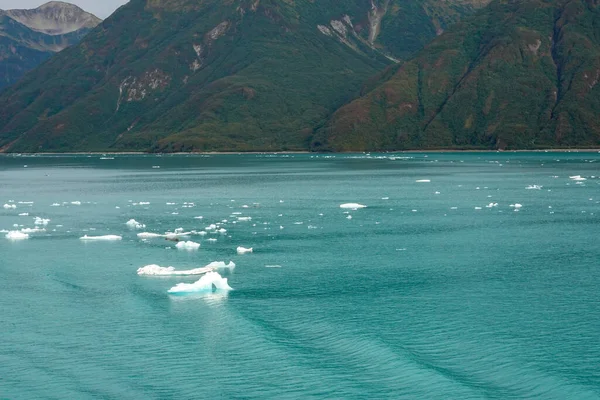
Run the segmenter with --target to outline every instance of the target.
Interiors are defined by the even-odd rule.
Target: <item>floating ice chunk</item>
[[[530,185],[525,188],[528,190],[540,190],[544,187],[540,185]]]
[[[252,217],[237,217],[237,220],[240,221],[251,221],[252,219]]]
[[[238,247],[237,248],[237,253],[241,255],[249,253],[253,253],[253,248],[245,248],[240,246]]]
[[[28,234],[33,233],[46,232],[46,229],[37,227],[33,228],[24,228],[20,230],[20,232]]]
[[[207,232],[205,231],[199,231],[201,232],[197,232],[196,234],[202,236],[206,236],[207,234]]]
[[[43,225],[45,226],[49,224],[50,220],[51,219],[44,219],[39,217],[35,217],[34,224],[37,225]]]
[[[3,208],[6,209],[15,209],[17,208],[15,204],[4,204]]]
[[[345,203],[347,204],[342,204],[341,203],[340,208],[345,209],[356,210],[364,208],[368,207],[367,206],[362,204],[356,203]]]
[[[517,203],[513,204],[511,204],[510,207],[512,208],[519,209],[523,207],[521,204]]]
[[[72,201],[71,204],[74,205],[81,205],[81,202],[79,201]]]
[[[87,241],[117,241],[122,240],[122,237],[117,235],[92,236],[85,235],[82,237],[80,237],[80,240]]]
[[[134,229],[141,229],[146,228],[146,225],[139,222],[134,219],[130,219],[126,224],[129,228]]]
[[[485,207],[488,208],[498,207],[498,203],[490,203]]]
[[[437,191],[433,194],[438,195],[442,193],[438,191]]]
[[[416,180],[416,183],[429,183],[432,181],[428,179],[422,179],[420,180]]]
[[[53,207],[59,207],[62,205],[58,203],[54,203],[50,206]]]
[[[176,247],[178,249],[192,251],[200,248],[200,244],[195,242],[189,241],[187,241],[177,242]]]
[[[218,290],[232,290],[228,283],[227,278],[223,278],[219,273],[214,271],[207,273],[196,282],[191,284],[184,283],[180,283],[169,290],[168,293],[176,295],[183,295],[188,293],[211,292],[215,289]]]
[[[20,213],[19,216],[29,216],[29,213]]]
[[[226,229],[222,228],[217,231],[221,234],[225,234],[227,231]]]
[[[19,231],[11,231],[7,233],[5,237],[10,240],[22,240],[29,239],[29,234]]]
[[[282,266],[280,265],[265,265],[265,268],[282,268]]]
[[[138,205],[150,205],[150,202],[139,202]]]
[[[575,175],[577,176],[572,176],[568,177],[572,180],[577,181],[586,181],[587,179],[579,175]]]
[[[179,271],[172,267],[161,267],[157,265],[148,265],[137,270],[137,275],[160,276],[190,275],[201,275],[215,270],[217,266],[213,264],[217,263],[212,263],[204,267],[188,270],[183,270]],[[225,263],[220,262],[221,265]],[[232,266],[235,267],[235,264]]]
[[[475,207],[475,210],[482,210],[482,207]]]
[[[348,215],[346,218],[349,220],[351,220],[353,218],[352,215]]]
[[[35,203],[31,201],[19,201],[18,204],[31,205],[32,205]]]
[[[215,238],[210,238],[206,240],[209,242],[217,242],[217,239]]]
[[[168,232],[163,236],[166,237],[168,239],[173,239],[184,236],[188,236],[192,234],[192,232],[183,232],[178,229],[174,232]]]
[[[202,220],[203,218],[203,216],[198,216],[194,217],[194,219]]]
[[[389,200],[389,197],[383,197],[380,199],[385,200]]]
[[[152,238],[165,237],[165,235],[158,234],[156,233],[147,232],[137,233],[137,237],[143,239],[148,239]]]

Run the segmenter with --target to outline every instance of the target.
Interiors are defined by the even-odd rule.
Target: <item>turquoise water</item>
[[[0,157],[0,207],[0,229],[7,231],[34,228],[35,216],[51,220],[23,240],[9,240],[0,232],[0,338],[0,398],[19,399],[48,398],[172,399],[201,398],[375,398],[472,399],[489,398],[600,399],[600,153],[523,153],[415,154],[387,155],[328,155],[115,156],[113,160],[92,156]],[[202,267],[214,261],[235,262],[236,269],[218,271],[233,289],[171,296],[167,291],[178,283],[194,283],[200,276],[137,276],[137,268],[152,264],[184,270]],[[141,240],[139,232],[201,231],[218,222],[228,232],[185,237],[202,245],[197,251],[180,250],[163,237]],[[121,235],[121,241],[83,242],[83,236]],[[356,210],[341,209],[340,204],[357,202],[368,207]],[[132,218],[147,226],[135,231],[124,224]],[[237,255],[237,246],[252,247],[254,253]]]

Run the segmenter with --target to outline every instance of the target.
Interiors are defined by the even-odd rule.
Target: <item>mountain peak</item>
[[[50,35],[61,35],[77,31],[84,28],[92,29],[103,21],[91,13],[90,14],[74,4],[58,1],[50,1],[35,9],[17,9],[4,11],[4,14],[33,30]]]

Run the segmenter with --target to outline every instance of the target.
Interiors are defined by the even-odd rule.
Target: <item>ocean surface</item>
[[[252,399],[486,399],[600,399],[600,153],[495,153],[400,153],[396,154],[292,155],[0,156],[0,395],[1,399]],[[205,266],[219,260],[230,266],[205,275],[171,275]],[[167,276],[138,276],[137,269],[149,265],[172,268]],[[165,238],[169,237],[200,244],[198,250]],[[254,251],[238,255],[240,246]]]

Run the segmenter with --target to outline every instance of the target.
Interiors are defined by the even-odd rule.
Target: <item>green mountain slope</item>
[[[314,140],[313,149],[351,150],[446,148],[528,149],[547,147],[600,147],[600,87],[597,83],[600,78],[600,10],[598,1],[574,0],[497,0],[477,15],[465,19],[429,45],[413,60],[388,72],[373,90],[336,112]]]
[[[308,150],[315,130],[338,108],[356,96],[366,80],[403,56],[416,52],[446,25],[474,9],[479,1],[397,0],[351,0],[342,2],[329,0],[131,0],[77,45],[65,50],[0,95],[0,151],[149,150],[157,151],[256,150]],[[416,39],[407,42],[409,46],[391,45],[394,37],[402,37],[404,32],[413,32]],[[387,18],[394,16],[405,22],[400,28]]]
[[[71,4],[58,2],[51,2],[32,10],[0,10],[0,89],[15,82],[28,71],[34,68],[53,55],[67,47],[77,43],[94,27],[102,21],[92,15]]]

